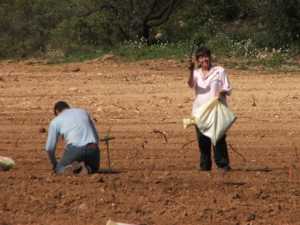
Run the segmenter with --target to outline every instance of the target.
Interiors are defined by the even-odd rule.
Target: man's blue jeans
[[[98,172],[100,160],[100,153],[99,148],[98,146],[94,144],[92,145],[88,145],[80,147],[72,146],[74,145],[70,144],[68,145],[67,145],[64,151],[64,153],[61,159],[57,164],[55,169],[56,173],[63,173],[64,170],[66,166],[71,165],[74,161],[80,162],[84,162],[86,166],[90,169],[92,173]]]

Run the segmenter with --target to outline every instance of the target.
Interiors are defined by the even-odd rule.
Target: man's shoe
[[[89,169],[85,166],[84,162],[80,162],[76,161],[71,164],[66,166],[65,166],[64,170],[62,174],[65,175],[69,176],[74,175],[85,175],[89,173]]]
[[[80,162],[76,161],[75,161],[71,164],[72,166],[73,174],[77,174],[80,173],[81,169],[82,171],[82,166]]]
[[[83,162],[81,162],[77,164],[75,169],[74,173],[81,176],[90,174],[91,172],[92,174],[92,169],[87,165]]]
[[[88,166],[84,164],[86,163],[82,162],[79,164],[81,165],[81,169],[78,174],[80,176],[84,176],[89,174],[91,170],[90,170],[89,166]]]
[[[74,170],[72,164],[70,165],[68,165],[64,167],[63,171],[62,171],[57,174],[68,176],[74,175]]]

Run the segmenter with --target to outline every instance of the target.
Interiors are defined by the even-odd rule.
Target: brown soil
[[[194,93],[186,85],[187,74],[182,64],[171,61],[146,61],[135,63],[125,63],[113,61],[94,61],[84,63],[61,65],[44,65],[37,63],[20,63],[2,62],[0,74],[0,155],[12,157],[16,162],[16,168],[8,172],[0,172],[0,225],[34,224],[75,225],[73,224],[104,225],[108,219],[130,223],[153,225],[193,225],[212,224],[223,225],[264,224],[289,225],[300,224],[300,151],[296,151],[300,143],[300,73],[277,73],[271,72],[228,70],[234,88],[234,92],[228,103],[239,118],[228,134],[228,141],[233,148],[230,153],[233,171],[224,175],[214,170],[210,173],[197,171],[199,154],[195,140],[195,131],[191,128],[183,130],[182,119],[190,114]],[[52,117],[52,106],[58,100],[66,100],[73,106],[85,108],[93,114],[102,138],[108,129],[116,139],[111,142],[112,167],[120,172],[115,174],[98,174],[82,177],[65,177],[53,175],[43,147],[45,143],[47,126]],[[101,167],[107,168],[106,148],[102,142],[101,147],[102,160]],[[61,155],[63,144],[59,143],[58,154]],[[246,157],[245,161],[238,153]]]

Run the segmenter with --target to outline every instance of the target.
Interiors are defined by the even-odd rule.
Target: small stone
[[[78,206],[78,210],[83,211],[87,211],[88,209],[87,205],[84,203],[83,203]]]
[[[98,182],[100,183],[104,183],[104,179],[102,178],[103,177],[99,178]]]
[[[72,91],[78,91],[78,88],[74,87],[71,87],[67,90]]]

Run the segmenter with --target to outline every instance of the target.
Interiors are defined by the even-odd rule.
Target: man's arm
[[[57,161],[55,155],[56,146],[58,139],[59,133],[56,127],[56,124],[52,121],[49,126],[48,132],[48,136],[46,145],[45,150],[47,151],[49,159],[54,169],[56,168]]]
[[[91,117],[92,116],[88,115],[89,117],[90,123],[93,130],[93,134],[94,133],[97,144],[99,143],[99,137],[97,129],[95,123]]]

